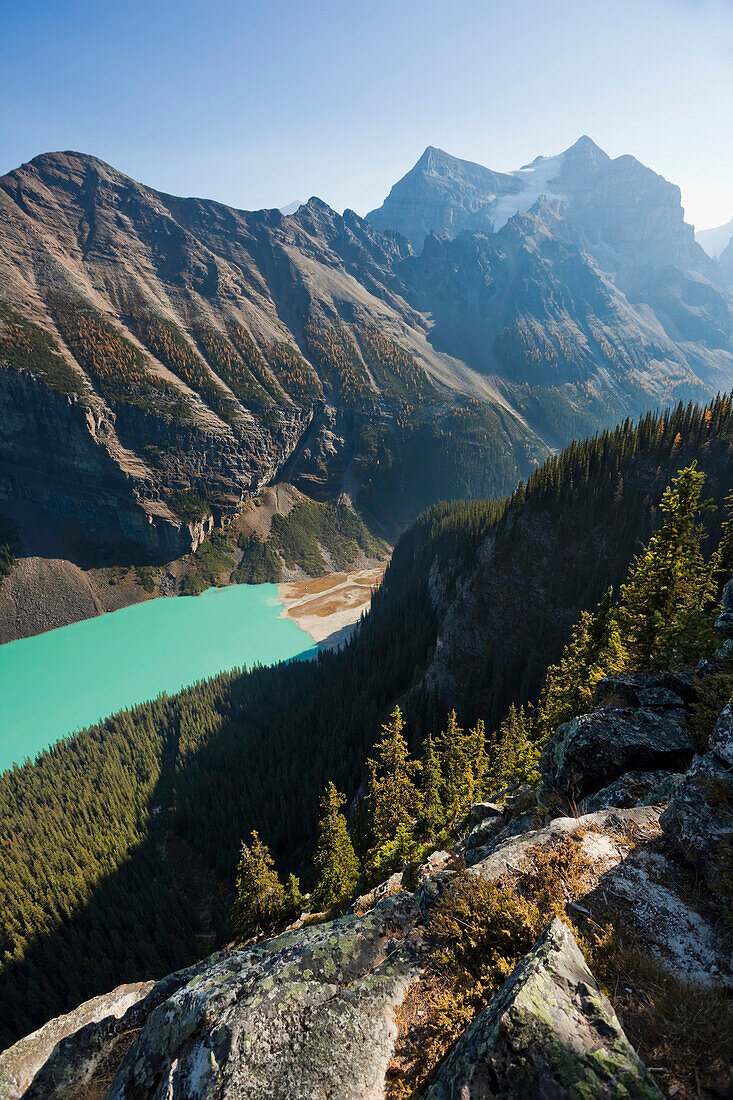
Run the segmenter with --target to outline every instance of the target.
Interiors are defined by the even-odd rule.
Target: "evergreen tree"
[[[242,844],[236,882],[236,897],[231,914],[231,922],[236,936],[241,940],[269,931],[283,913],[285,890],[277,875],[271,855],[266,845],[261,841],[257,831],[252,830],[250,845]]]
[[[305,906],[306,900],[301,891],[299,878],[292,873],[290,873],[287,883],[284,888],[283,916],[289,920],[294,920],[302,913]]]
[[[352,898],[359,873],[359,863],[347,830],[346,820],[340,810],[346,801],[345,796],[336,790],[334,783],[330,781],[320,803],[322,814],[318,827],[318,839],[313,859],[319,874],[317,885],[313,894],[313,901],[316,908],[325,909],[341,906]]]
[[[670,667],[676,660],[696,657],[709,639],[710,625],[704,610],[708,594],[708,571],[700,549],[705,529],[699,521],[712,502],[700,500],[706,476],[695,462],[681,470],[664,493],[660,506],[665,518],[662,528],[652,536],[645,551],[636,557],[631,565],[627,582],[622,586],[620,620],[632,667],[639,668]]]
[[[395,837],[401,824],[412,829],[420,804],[420,795],[413,778],[419,769],[418,762],[410,759],[407,743],[403,733],[404,724],[400,708],[396,706],[391,714],[390,721],[382,727],[382,739],[375,745],[377,759],[368,759],[367,764],[369,772],[369,790],[368,799],[372,844],[375,848]]]
[[[467,732],[459,727],[455,710],[449,714],[445,730],[441,733],[438,743],[438,748],[444,783],[444,802],[447,825],[452,826],[468,813],[474,801],[485,767],[485,740],[483,723],[479,723],[476,728]]]
[[[514,784],[533,783],[538,779],[537,764],[539,757],[539,748],[529,740],[530,726],[523,706],[517,709],[513,703],[495,738],[488,771],[486,792],[489,793]]]
[[[727,495],[724,503],[725,511],[718,545],[711,559],[710,566],[710,578],[709,595],[712,602],[718,603],[722,594],[722,588],[733,575],[733,489]]]
[[[552,736],[559,725],[573,717],[591,711],[593,693],[598,682],[605,676],[617,674],[622,671],[626,660],[626,654],[619,629],[618,612],[613,600],[613,591],[609,588],[594,613],[583,612],[572,630],[570,639],[559,663],[548,668],[539,701],[536,719],[538,732],[544,737]]]
[[[445,825],[445,811],[441,795],[444,785],[442,776],[440,759],[431,733],[426,740],[421,762],[421,782],[420,786],[421,800],[420,824],[421,832],[427,837],[435,837]]]

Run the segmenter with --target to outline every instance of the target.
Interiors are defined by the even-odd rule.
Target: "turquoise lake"
[[[130,706],[182,688],[226,670],[256,663],[267,665],[292,658],[310,656],[316,652],[312,639],[291,620],[279,618],[283,607],[276,601],[277,585],[263,584],[210,589],[198,597],[159,598],[0,646],[0,772],[35,755],[60,738]]]

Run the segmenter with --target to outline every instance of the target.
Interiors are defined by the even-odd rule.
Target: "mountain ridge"
[[[342,493],[378,520],[391,536],[439,497],[504,494],[554,448],[617,419],[680,399],[703,399],[728,386],[733,376],[733,301],[685,224],[678,189],[631,158],[610,159],[588,138],[582,138],[559,158],[540,158],[514,175],[493,173],[429,146],[423,155],[447,204],[468,179],[466,209],[471,226],[445,236],[432,232],[418,255],[395,227],[383,231],[348,209],[341,216],[315,196],[289,216],[273,210],[243,211],[206,199],[177,197],[146,187],[98,158],[70,151],[42,154],[0,179],[0,401],[7,414],[0,429],[0,502],[33,501],[60,524],[78,525],[102,545],[137,544],[160,558],[192,549],[203,532],[191,532],[172,506],[176,492],[203,492],[218,523],[287,468],[295,486],[334,501]],[[485,185],[511,204],[526,186],[522,173],[540,193],[529,206],[488,227]],[[561,195],[542,197],[542,174],[576,197],[571,218]],[[50,445],[48,424],[57,424],[70,445]],[[627,197],[638,176],[644,184],[638,206]],[[647,210],[661,193],[662,213]],[[429,476],[421,456],[432,455]]]

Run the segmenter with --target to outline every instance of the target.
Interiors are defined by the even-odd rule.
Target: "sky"
[[[269,0],[0,0],[0,70],[4,76],[0,113],[0,174],[44,151],[68,149],[92,153],[144,183],[175,194],[208,197],[245,209],[278,206],[316,194],[340,211],[347,206],[362,214],[375,207],[430,143],[500,171],[518,168],[539,154],[553,155],[587,133],[613,157],[629,152],[681,187],[687,218],[700,229],[721,224],[733,217],[733,0],[368,0]]]

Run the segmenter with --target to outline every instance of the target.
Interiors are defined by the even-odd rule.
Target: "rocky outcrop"
[[[15,1100],[25,1094],[35,1075],[48,1061],[56,1045],[69,1036],[76,1036],[80,1030],[104,1020],[109,1031],[116,1026],[113,1022],[128,1014],[131,1009],[149,994],[155,983],[149,981],[120,986],[109,993],[91,999],[69,1013],[55,1019],[9,1048],[0,1055],[0,1100]]]
[[[733,767],[733,704],[728,703],[722,711],[711,733],[709,740],[710,750],[725,764]]]
[[[425,1094],[425,1100],[523,1100],[530,1097],[557,1098],[574,1097],[657,1100],[662,1096],[626,1037],[608,999],[601,993],[568,927],[556,918],[529,954],[517,966],[501,990],[471,1024],[441,1066]]]
[[[685,716],[680,707],[675,706],[660,713],[648,709],[608,708],[581,716],[561,725],[543,750],[539,765],[543,781],[543,796],[546,801],[555,795],[578,800],[594,793],[628,771],[665,768],[674,771],[691,758],[692,746],[687,732]]]
[[[652,772],[630,771],[593,795],[583,800],[582,809],[584,813],[592,813],[606,807],[630,807],[651,805],[668,801],[683,778],[683,774],[660,770]]]
[[[665,673],[658,676],[647,674],[625,674],[602,678],[595,687],[593,701],[595,708],[644,708],[648,710],[665,710],[690,703],[694,697],[695,686],[692,678],[681,674]]]
[[[417,872],[415,894],[407,893],[400,873],[357,902],[353,913],[329,923],[297,927],[269,941],[219,953],[161,981],[114,993],[25,1039],[0,1058],[1,1100],[82,1100],[88,1096],[118,1100],[214,1100],[306,1100],[338,1096],[339,1100],[377,1100],[382,1097],[400,1041],[401,1013],[420,1001],[430,970],[432,908],[460,872],[461,850],[434,853]],[[438,1100],[490,1097],[658,1096],[649,1077],[587,967],[567,926],[556,919],[462,1036],[430,1080],[425,1095]],[[514,813],[510,810],[486,803],[473,807],[471,832],[488,822],[505,823],[481,849],[473,849],[470,874],[522,891],[543,866],[573,853],[569,880],[560,879],[569,914],[604,927],[610,901],[636,943],[682,978],[723,983],[732,980],[727,953],[709,916],[695,907],[691,878],[664,853],[659,826],[660,807],[610,808],[578,818],[558,818],[539,828],[526,812]],[[525,797],[521,790],[513,795],[519,809]],[[34,1069],[35,1078],[23,1094],[24,1082]]]
[[[76,1096],[81,1085],[93,1082],[112,1034],[118,1037],[134,1029],[134,1044],[124,1057],[106,1094],[112,1100],[227,1096],[250,1100],[310,1100],[313,1096],[366,1100],[380,1096],[396,1032],[392,1013],[419,972],[420,937],[413,932],[419,912],[411,896],[403,893],[382,901],[364,917],[348,916],[332,923],[285,934],[263,945],[217,955],[179,975],[172,990],[162,983],[122,1021],[101,1021],[60,1045],[26,1094],[27,1100]]]
[[[733,895],[733,769],[712,753],[694,757],[692,766],[675,791],[659,823],[686,860],[694,864],[712,889],[729,896]]]

